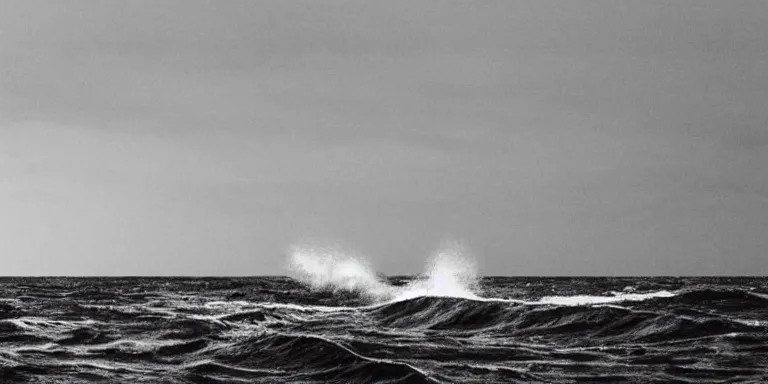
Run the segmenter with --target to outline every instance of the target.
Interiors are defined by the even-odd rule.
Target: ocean
[[[61,383],[557,383],[588,382],[621,383],[768,383],[768,278],[700,277],[619,278],[597,277],[477,277],[471,287],[455,288],[455,281],[437,276],[375,276],[376,282],[341,284],[360,274],[334,271],[332,280],[295,277],[207,278],[140,277],[108,278],[0,278],[0,382]]]

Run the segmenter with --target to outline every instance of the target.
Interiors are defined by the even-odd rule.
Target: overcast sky
[[[285,274],[285,253],[292,244],[336,245],[365,256],[384,273],[419,273],[425,258],[445,240],[461,241],[477,260],[482,273],[492,275],[768,274],[768,1],[420,1],[70,1],[0,0],[0,275],[242,275]]]

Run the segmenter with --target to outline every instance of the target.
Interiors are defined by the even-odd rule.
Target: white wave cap
[[[478,285],[478,278],[476,266],[472,259],[465,256],[457,246],[451,246],[438,252],[427,264],[424,278],[412,282],[402,289],[395,298],[395,300],[403,300],[423,296],[457,297],[475,299],[479,298],[475,292]]]
[[[289,253],[289,267],[292,277],[316,289],[329,289],[335,291],[354,291],[381,302],[405,300],[423,296],[457,297],[475,299],[480,298],[476,293],[478,279],[475,264],[456,246],[445,247],[434,255],[427,263],[423,277],[401,287],[393,286],[382,280],[365,260],[348,255],[336,249],[294,246]]]
[[[389,294],[390,286],[380,280],[368,263],[361,259],[353,257],[333,248],[296,247],[291,248],[289,263],[289,268],[293,277],[315,289],[329,289],[335,291],[354,291],[371,296],[378,297]]]
[[[617,303],[628,301],[642,301],[654,298],[666,298],[675,296],[675,293],[663,290],[659,291],[646,293],[616,293],[612,296],[596,296],[586,295],[564,296],[547,296],[543,297],[538,301],[532,304],[548,304],[553,305],[576,306]]]

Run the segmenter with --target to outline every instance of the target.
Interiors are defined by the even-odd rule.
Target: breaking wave
[[[293,247],[289,254],[289,269],[293,278],[318,290],[323,290],[353,292],[376,302],[400,301],[424,296],[447,297],[455,297],[471,299],[478,299],[478,277],[474,262],[453,247],[441,250],[428,260],[423,275],[404,286],[397,286],[389,284],[384,277],[376,273],[367,261],[358,257],[354,257],[334,249],[306,247]]]
[[[722,315],[693,315],[685,311],[670,312],[658,310],[667,307],[675,300],[672,296],[658,295],[658,299],[664,301],[637,308],[629,308],[612,305],[563,305],[546,303],[503,301],[499,300],[487,301],[448,297],[420,297],[366,308],[366,312],[380,324],[392,328],[475,333],[481,331],[487,335],[499,334],[519,336],[546,336],[563,335],[585,337],[610,341],[629,341],[658,342],[691,338],[767,331],[768,324],[760,321],[749,321]],[[699,295],[698,290],[684,294],[688,296]],[[744,297],[744,303],[752,299]]]
[[[535,305],[581,306],[643,301],[656,298],[673,298],[677,293],[666,290],[662,290],[639,293],[629,292],[613,292],[609,295],[558,295],[541,297],[534,301],[526,301],[513,298],[482,297],[476,266],[472,259],[466,256],[455,247],[448,247],[438,252],[427,261],[424,272],[414,280],[400,286],[390,284],[385,276],[377,273],[365,259],[349,255],[334,248],[293,247],[289,255],[289,269],[293,278],[317,291],[327,291],[335,294],[352,293],[368,299],[374,304],[380,304],[396,302],[424,297],[440,297],[459,298],[478,301],[494,301]]]

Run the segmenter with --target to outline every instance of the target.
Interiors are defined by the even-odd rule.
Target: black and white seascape
[[[0,328],[0,374],[5,382],[325,383],[559,383],[582,382],[625,383],[699,383],[766,382],[768,378],[768,281],[756,278],[475,278],[465,260],[451,254],[438,254],[422,276],[385,278],[370,271],[358,260],[304,250],[294,254],[295,277],[216,278],[3,278]]]
[[[695,384],[768,383],[768,0],[0,0],[0,384],[181,383],[680,383]]]

